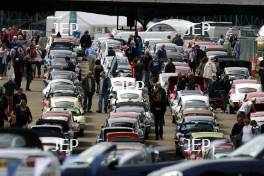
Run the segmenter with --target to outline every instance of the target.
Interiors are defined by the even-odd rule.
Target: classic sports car
[[[234,147],[232,143],[219,143],[218,145],[216,141],[216,144],[211,145],[211,146],[204,151],[204,159],[206,160],[213,159],[217,159],[221,158],[226,157],[234,150]]]
[[[140,141],[143,142],[144,142],[144,132],[141,128],[139,119],[132,118],[128,117],[120,117],[118,118],[110,118],[106,120],[105,128],[106,127],[126,127],[133,128],[134,130],[134,132],[138,133],[140,137]]]
[[[102,176],[106,175],[111,176],[144,176],[154,170],[177,163],[181,162],[180,160],[176,161],[175,152],[173,153],[168,150],[160,150],[156,149],[148,148],[143,144],[130,142],[128,143],[115,143],[103,142],[95,145],[86,150],[75,158],[71,159],[62,166],[62,176],[73,176],[71,175],[86,176],[91,175]]]
[[[177,127],[175,134],[175,138],[174,136],[175,142],[176,152],[179,154],[183,154],[184,147],[186,147],[186,141],[191,137],[190,134],[194,132],[215,132],[215,129],[213,124],[212,123],[204,122],[185,122],[187,123],[182,123],[181,125]]]
[[[8,129],[0,128],[0,147],[1,145],[0,153],[1,175],[35,175],[37,169],[40,176],[41,175],[50,175],[59,176],[61,175],[60,164],[58,160],[54,155],[47,151],[43,151],[43,147],[37,135],[32,131],[28,129]]]
[[[75,72],[62,70],[56,70],[52,69],[52,70],[45,73],[43,77],[44,77],[44,81],[43,79],[45,85],[48,85],[50,81],[58,79],[66,79],[71,81],[75,84],[73,85],[79,86],[79,83],[78,76]]]
[[[112,111],[112,112],[121,113],[127,113],[134,112],[140,114],[141,122],[143,126],[144,124],[145,134],[145,139],[148,139],[148,135],[149,135],[151,129],[151,125],[153,121],[153,116],[149,109],[145,103],[130,103],[124,102],[126,103],[119,103]]]
[[[62,163],[67,156],[67,155],[71,154],[71,152],[69,148],[70,138],[67,138],[67,136],[64,132],[62,127],[58,125],[34,125],[36,126],[32,126],[31,128],[39,137],[42,143],[44,150],[44,151],[48,151],[52,152],[57,156],[60,161]],[[63,150],[59,150],[62,148],[63,148]]]
[[[181,99],[181,97],[191,95],[196,95],[203,96],[203,92],[198,90],[187,90],[183,91],[178,91],[177,93],[177,97],[176,95],[175,99],[171,99],[170,104],[172,116],[172,120],[175,124],[175,116],[177,108]]]
[[[260,111],[264,110],[264,92],[250,92],[252,93],[247,93],[245,99],[245,101],[252,100],[253,98],[257,100],[256,101],[254,105],[256,111]],[[242,106],[242,101],[241,104]]]
[[[47,112],[43,112],[41,119],[52,120],[56,120],[63,121],[67,122],[69,129],[76,134],[78,134],[80,130],[80,127],[78,123],[74,121],[73,116],[71,112],[63,111],[57,111],[59,112],[53,111],[49,111]]]
[[[107,135],[108,133],[123,132],[134,132],[134,129],[133,128],[125,127],[104,127],[102,128],[101,129],[99,136],[98,134],[97,141],[95,142],[100,143],[98,142],[103,142],[107,141]]]
[[[204,157],[203,147],[205,148],[209,147],[212,142],[219,140],[225,140],[224,135],[223,133],[217,132],[192,132],[190,136],[190,142],[186,141],[185,142],[183,145],[184,145],[184,155],[186,159],[193,160],[202,160]],[[194,148],[189,146],[195,146]]]
[[[140,103],[144,102],[145,104],[146,100],[143,96],[143,91],[141,90],[134,89],[136,90],[121,90],[116,92],[115,96],[111,97],[110,102],[110,110],[111,108],[111,107],[117,104],[124,102],[130,102],[135,103],[139,102]]]
[[[58,96],[60,97],[56,97],[50,98],[50,100],[44,104],[47,104],[46,111],[51,111],[50,107],[60,107],[60,110],[64,111],[63,107],[65,110],[66,111],[72,112],[74,120],[75,121],[80,124],[80,134],[83,135],[83,133],[86,121],[85,122],[85,117],[83,108],[79,98],[67,96]],[[56,110],[56,108],[53,108],[53,110]],[[45,109],[44,107],[44,111],[45,113]],[[57,109],[58,111],[58,108]]]
[[[73,82],[69,80],[65,79],[56,79],[51,81],[50,81],[48,85],[44,88],[42,92],[44,97],[46,94],[47,96],[47,92],[48,94],[51,90],[53,86],[60,85],[64,86],[64,85],[68,86],[72,86],[74,90],[74,86],[75,87]]]
[[[239,108],[239,102],[242,102],[244,100],[245,96],[247,93],[256,92],[262,92],[262,88],[261,84],[247,83],[243,83],[239,84],[236,84],[234,89],[230,91],[230,97],[229,101],[230,107],[230,113],[232,113]]]
[[[231,80],[244,79],[248,79],[249,77],[249,72],[248,68],[242,67],[227,67],[225,68],[224,69],[224,75],[228,75],[229,76],[229,80],[233,81]]]
[[[175,115],[176,121],[182,118],[183,112],[183,111],[189,109],[200,110],[210,110],[209,98],[208,96],[194,95],[189,95],[185,96],[182,96],[177,107],[176,112],[175,110]]]

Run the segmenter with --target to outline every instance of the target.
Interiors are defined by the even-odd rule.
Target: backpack
[[[31,58],[33,58],[37,57],[37,53],[36,48],[32,48],[31,50],[30,48],[30,54]]]

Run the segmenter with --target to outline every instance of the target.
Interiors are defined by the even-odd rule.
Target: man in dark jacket
[[[20,105],[21,100],[25,100],[26,104],[27,102],[27,96],[23,93],[23,89],[21,88],[19,88],[17,92],[14,96],[14,102],[13,100],[14,104],[13,107],[16,107],[19,103]]]
[[[3,89],[4,88],[0,87],[0,128],[3,127],[4,127],[4,121],[7,121],[8,119],[6,114],[5,111],[6,110],[8,106],[8,102],[4,94],[3,93]]]
[[[230,138],[233,143],[236,149],[237,148],[242,144],[242,132],[244,125],[243,118],[246,118],[238,115],[237,119],[237,123],[235,123],[232,129],[230,136]]]
[[[88,31],[85,31],[84,35],[81,37],[80,41],[82,49],[85,51],[86,48],[90,48],[92,43],[92,41]]]
[[[156,57],[157,58],[154,58],[151,62],[150,60],[149,67],[149,71],[151,72],[151,76],[155,77],[159,77],[158,76],[161,72],[162,64],[160,60]]]
[[[170,58],[169,57],[168,62],[165,67],[165,73],[175,73],[176,69],[175,70],[175,66],[172,62],[172,59]]]
[[[107,109],[108,103],[107,105],[109,92],[111,86],[111,82],[109,77],[107,77],[105,72],[103,72],[105,71],[101,72],[101,78],[99,88],[100,89],[99,92],[99,97],[98,108],[97,112],[100,113],[102,113],[103,105],[104,103],[104,112],[107,113]]]
[[[92,98],[95,92],[95,80],[92,76],[92,72],[90,70],[87,75],[87,77],[85,77],[82,81],[82,87],[84,91],[84,110],[87,112],[91,112],[92,100]]]
[[[178,46],[183,46],[184,42],[181,38],[181,36],[179,34],[175,34],[177,35],[173,38],[172,43],[176,44]]]
[[[163,139],[163,126],[165,123],[164,119],[164,115],[166,111],[166,93],[164,89],[162,88],[160,83],[157,83],[157,85],[152,97],[153,97],[151,104],[151,110],[154,115],[155,127],[156,140]]]

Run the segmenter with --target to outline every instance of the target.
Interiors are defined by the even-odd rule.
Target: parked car
[[[43,147],[41,142],[39,138],[36,133],[31,130],[27,129],[8,129],[0,128],[0,147],[1,145],[0,153],[1,175],[32,175],[36,174],[36,169],[40,175],[50,175],[59,176],[61,175],[60,164],[58,160],[54,155],[47,151],[43,151]]]
[[[45,85],[48,85],[50,81],[58,79],[65,79],[69,80],[73,82],[75,86],[79,86],[79,83],[78,76],[75,72],[62,70],[53,70],[46,72],[44,75],[44,80],[43,80]]]
[[[236,84],[235,88],[230,92],[230,97],[229,101],[230,107],[230,113],[232,113],[239,108],[239,102],[242,102],[244,100],[245,96],[247,93],[256,92],[262,92],[262,88],[261,84],[253,84],[247,83],[243,83],[241,84]]]
[[[109,70],[108,73],[108,77],[112,78],[113,77],[123,76],[124,77],[131,77],[132,75],[131,70],[131,66],[129,62],[127,57],[123,56],[115,56],[112,61],[110,67],[107,69]]]
[[[78,134],[80,130],[80,128],[79,124],[75,121],[74,121],[72,113],[67,111],[57,111],[59,112],[53,111],[47,111],[49,112],[44,112],[42,115],[41,119],[52,120],[56,120],[68,122],[67,123],[70,131],[75,132],[73,133]]]
[[[140,122],[139,119],[137,119],[126,117],[121,117],[119,118],[110,118],[106,120],[105,128],[106,127],[126,127],[133,128],[134,130],[134,132],[138,133],[140,137],[140,141],[143,142],[144,142],[144,132],[142,128],[144,127],[140,126]]]
[[[229,80],[230,80],[233,81],[231,80],[244,79],[249,79],[250,77],[249,71],[248,68],[242,67],[228,67],[224,68],[224,73],[222,74],[227,75],[229,76]]]
[[[44,151],[48,151],[54,153],[58,158],[60,162],[63,162],[66,157],[71,154],[71,152],[69,147],[71,140],[70,142],[70,138],[67,137],[69,136],[65,134],[62,127],[58,125],[34,125],[36,126],[32,126],[31,128],[39,137],[42,143],[44,150]]]
[[[177,128],[175,134],[175,138],[174,136],[175,142],[176,152],[179,154],[183,154],[183,150],[186,150],[182,147],[186,147],[186,139],[190,139],[190,134],[196,132],[215,132],[215,129],[213,124],[206,122],[185,122],[187,123],[183,123],[179,126]]]
[[[234,147],[232,143],[219,143],[215,142],[217,143],[209,146],[211,147],[205,149],[204,154],[204,158],[205,160],[218,159],[226,157],[228,157],[229,154],[233,151],[234,151]]]
[[[97,138],[97,142],[96,140],[97,143],[102,142],[106,142],[107,140],[107,135],[108,133],[121,132],[134,132],[134,129],[133,128],[125,127],[102,127],[100,133]]]

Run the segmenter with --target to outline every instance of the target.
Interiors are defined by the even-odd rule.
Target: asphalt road
[[[101,127],[104,123],[107,116],[107,114],[103,113],[96,113],[98,101],[98,97],[95,93],[93,100],[92,113],[86,113],[86,125],[84,137],[78,137],[79,145],[77,149],[77,153],[87,148],[95,143],[99,132]],[[28,106],[30,107],[33,117],[33,121],[31,125],[34,125],[35,122],[41,115],[42,104],[41,106],[42,94],[43,84],[42,79],[37,78],[32,81],[31,92],[25,91],[28,98]],[[170,148],[174,148],[174,139],[173,141],[175,130],[175,125],[171,123],[171,116],[169,108],[167,108],[165,119],[164,135],[163,140],[155,140],[154,128],[153,126],[151,130],[150,139],[146,141],[147,146],[148,145],[161,146],[165,146]],[[225,134],[228,138],[232,127],[236,120],[235,115],[226,114],[218,112],[220,113],[217,113],[218,119],[217,119],[220,124],[220,128]],[[0,82],[1,87],[7,80],[6,76],[3,81],[2,79]],[[23,79],[22,88],[25,88],[25,79]],[[9,71],[7,75],[11,75],[11,71]]]

